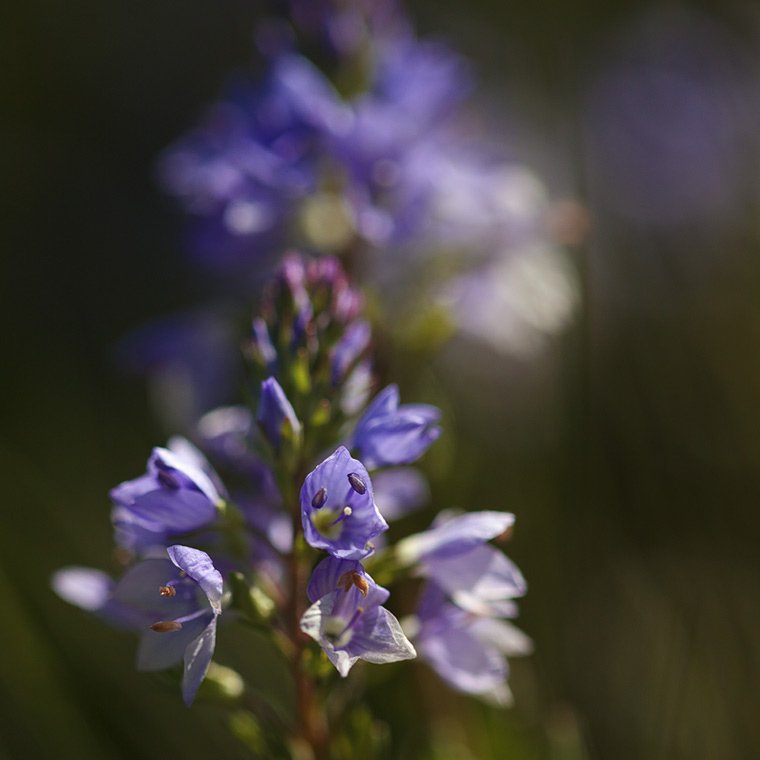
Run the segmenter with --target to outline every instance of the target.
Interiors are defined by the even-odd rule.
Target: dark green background
[[[475,350],[455,371],[405,353],[390,360],[404,388],[428,388],[447,404],[447,434],[441,445],[449,476],[435,476],[435,505],[511,509],[520,519],[510,551],[531,583],[520,623],[536,641],[536,655],[514,665],[515,709],[503,713],[448,694],[423,668],[393,672],[376,701],[376,713],[391,724],[398,758],[726,759],[754,757],[760,744],[760,566],[757,547],[760,519],[760,269],[756,191],[748,189],[735,223],[710,240],[646,235],[590,208],[596,222],[587,247],[572,252],[582,274],[585,298],[575,326],[537,360],[493,359]],[[107,489],[141,470],[150,447],[164,439],[140,382],[123,379],[114,368],[113,345],[130,327],[199,300],[205,286],[186,267],[178,245],[179,217],[153,183],[156,153],[192,123],[202,105],[212,99],[229,71],[247,64],[256,3],[239,1],[38,2],[7,8],[0,31],[0,143],[3,345],[0,444],[2,507],[0,542],[0,758],[95,758],[244,757],[243,749],[225,734],[223,711],[200,703],[189,713],[171,688],[132,669],[134,642],[61,602],[49,591],[49,574],[64,563],[111,567]],[[440,32],[477,63],[496,113],[510,113],[518,154],[543,172],[556,196],[584,191],[584,160],[578,133],[579,93],[599,65],[610,34],[648,7],[646,3],[415,2],[414,12],[422,30]],[[751,49],[757,23],[756,7],[699,6]],[[756,157],[749,157],[740,180],[755,189]]]

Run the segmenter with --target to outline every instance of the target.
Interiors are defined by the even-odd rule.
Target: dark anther
[[[356,473],[349,473],[347,477],[351,486],[353,490],[362,495],[366,493],[366,486]]]
[[[327,499],[327,490],[325,487],[321,487],[316,493],[313,498],[311,503],[313,508],[319,509],[324,505]]]

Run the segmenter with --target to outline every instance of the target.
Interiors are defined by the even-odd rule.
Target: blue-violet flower
[[[173,439],[170,448],[155,448],[148,461],[146,474],[115,487],[109,494],[115,506],[112,512],[116,543],[123,548],[134,551],[142,551],[154,546],[166,545],[169,538],[207,526],[215,519],[217,507],[222,500],[221,483],[201,453],[184,439]]]
[[[182,692],[185,704],[191,704],[211,662],[215,644],[217,619],[220,613],[223,590],[222,577],[205,552],[186,546],[174,545],[167,548],[168,559],[162,558],[146,559],[131,567],[121,579],[115,584],[101,571],[75,567],[61,569],[53,576],[53,587],[62,598],[122,627],[134,628],[142,632],[137,657],[137,669],[143,671],[163,670],[184,659]]]
[[[440,435],[441,429],[438,424],[441,414],[437,407],[426,404],[411,404],[399,405],[399,391],[396,385],[392,383],[377,395],[357,424],[352,439],[352,446],[370,469],[391,465],[408,464],[417,460]]]
[[[300,496],[303,529],[307,542],[315,548],[323,549],[339,559],[361,560],[372,552],[371,539],[387,529],[388,525],[374,503],[372,484],[366,469],[362,463],[351,457],[347,449],[341,446],[306,477]]]
[[[307,589],[312,605],[301,618],[301,629],[318,642],[341,676],[345,677],[358,659],[380,664],[415,658],[416,651],[403,632],[397,619],[382,606],[389,596],[389,592],[375,583],[358,561],[342,560],[327,556],[314,570]]]
[[[257,415],[257,422],[264,435],[275,450],[279,450],[283,435],[292,438],[297,438],[301,432],[301,425],[291,404],[281,386],[274,377],[270,377],[261,383],[261,392]]]

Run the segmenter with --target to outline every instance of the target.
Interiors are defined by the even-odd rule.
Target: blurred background
[[[409,400],[433,400],[445,406],[447,431],[429,467],[437,506],[509,509],[519,517],[509,551],[531,584],[519,623],[535,640],[536,654],[513,664],[514,708],[502,712],[447,692],[423,665],[379,685],[374,711],[389,726],[396,758],[735,759],[755,757],[760,745],[760,561],[757,548],[760,517],[760,9],[753,3],[525,2],[418,0],[407,5],[421,33],[442,37],[473,61],[480,80],[477,96],[516,158],[543,179],[553,206],[551,231],[572,274],[573,319],[537,319],[530,351],[514,350],[514,341],[453,339],[438,356],[417,353],[412,341],[383,359]],[[107,489],[142,471],[150,447],[166,439],[143,382],[119,371],[115,346],[135,326],[200,301],[204,280],[187,265],[180,246],[181,215],[155,184],[155,159],[216,96],[231,71],[249,66],[256,4],[245,0],[56,3],[40,0],[8,8],[0,33],[0,161],[3,191],[1,308],[4,314],[0,444],[4,499],[0,529],[0,758],[246,757],[244,748],[226,734],[223,711],[207,704],[186,711],[172,688],[133,669],[134,641],[57,599],[49,589],[49,574],[63,564],[113,568]]]

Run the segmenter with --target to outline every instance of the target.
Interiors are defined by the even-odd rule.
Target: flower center
[[[322,509],[311,513],[310,518],[313,525],[319,533],[330,540],[334,540],[340,537],[343,529],[342,523],[353,514],[353,509],[347,505],[342,510]]]
[[[365,609],[359,606],[347,623],[342,617],[331,616],[326,620],[324,632],[326,637],[332,644],[335,649],[345,648],[351,641],[353,634],[353,630]]]

